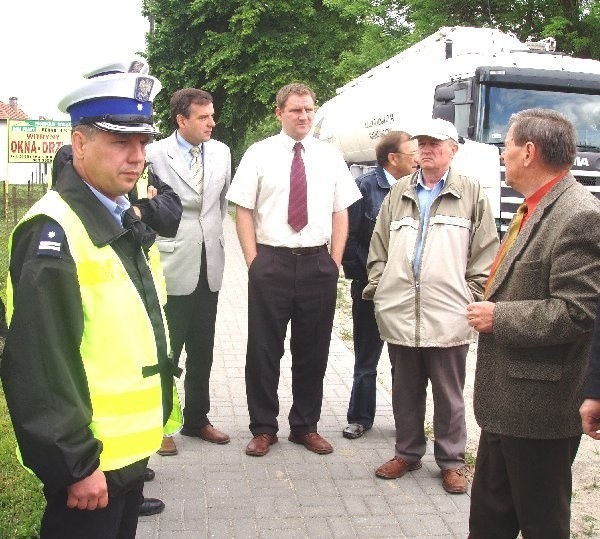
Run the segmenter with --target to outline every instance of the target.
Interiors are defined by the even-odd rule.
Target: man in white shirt
[[[362,197],[341,155],[334,147],[309,135],[313,121],[316,97],[311,87],[296,83],[283,86],[276,95],[276,115],[282,126],[281,133],[252,145],[243,156],[227,196],[237,206],[236,227],[249,272],[248,305],[248,338],[246,364],[246,388],[252,438],[246,449],[248,455],[263,456],[277,440],[279,404],[277,392],[287,324],[291,321],[292,383],[293,403],[289,415],[290,433],[289,440],[319,454],[332,453],[333,447],[316,432],[322,403],[324,373],[326,369],[335,308],[339,270],[348,231],[347,207]]]

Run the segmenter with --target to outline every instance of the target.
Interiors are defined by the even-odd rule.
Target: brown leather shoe
[[[423,466],[420,460],[414,463],[408,463],[399,457],[395,456],[394,458],[380,466],[374,474],[378,477],[386,479],[396,479],[401,477],[409,471],[414,471],[419,469]]]
[[[276,435],[269,434],[265,433],[260,433],[253,437],[253,438],[249,443],[246,448],[246,454],[252,456],[262,456],[266,455],[269,451],[271,445],[277,443],[278,439]]]
[[[198,437],[206,441],[217,444],[226,444],[230,442],[230,437],[224,433],[215,428],[210,423],[200,428],[191,428],[183,427],[180,432],[183,435],[193,437]]]
[[[333,452],[333,448],[330,443],[322,437],[317,432],[313,432],[303,435],[296,435],[292,431],[287,439],[291,442],[302,445],[309,450],[318,454],[328,454]]]
[[[164,436],[162,440],[161,446],[157,453],[162,456],[173,456],[178,454],[178,450],[172,437],[170,436]]]
[[[442,484],[445,491],[454,494],[459,494],[466,493],[467,489],[467,482],[464,468],[460,468],[458,469],[448,469],[442,470]]]

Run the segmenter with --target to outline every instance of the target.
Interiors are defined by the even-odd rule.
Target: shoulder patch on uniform
[[[57,222],[46,222],[43,227],[41,234],[37,252],[37,256],[41,256],[62,257],[61,248],[65,240],[65,233],[62,227]]]

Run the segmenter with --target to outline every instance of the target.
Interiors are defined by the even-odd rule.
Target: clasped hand
[[[72,509],[87,510],[104,509],[108,504],[108,493],[106,479],[104,473],[98,468],[89,476],[67,487],[67,506]]]
[[[493,316],[495,308],[495,303],[487,301],[482,301],[469,304],[466,308],[466,313],[468,324],[480,333],[490,333],[493,329]]]

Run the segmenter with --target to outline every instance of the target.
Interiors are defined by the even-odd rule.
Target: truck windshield
[[[529,108],[546,108],[556,110],[566,115],[574,124],[578,135],[580,148],[589,151],[600,151],[600,95],[569,93],[549,90],[497,87],[485,85],[482,89],[482,113],[479,120],[478,141],[490,144],[503,144],[508,128],[508,122],[511,114]]]

